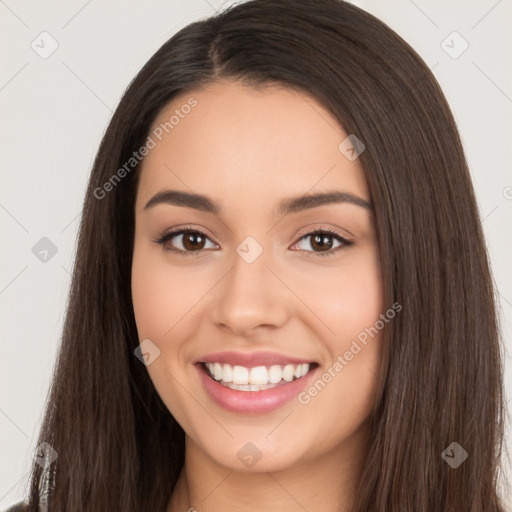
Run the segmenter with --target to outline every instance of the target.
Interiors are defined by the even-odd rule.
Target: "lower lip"
[[[280,384],[270,389],[259,391],[244,391],[234,390],[224,386],[207,375],[205,371],[200,364],[195,364],[205,389],[214,402],[223,408],[231,412],[251,414],[260,414],[272,411],[280,407],[298,395],[306,386],[311,377],[317,370],[318,366],[309,372],[304,376],[286,384]]]

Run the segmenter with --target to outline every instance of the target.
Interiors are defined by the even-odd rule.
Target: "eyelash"
[[[166,247],[164,244],[169,241],[177,235],[188,234],[192,233],[197,234],[209,239],[207,235],[197,229],[189,228],[181,228],[181,229],[169,232],[162,235],[160,237],[153,241],[161,245],[163,250],[186,256],[195,256],[200,254],[207,249],[202,249],[195,251],[186,251],[172,247]],[[321,257],[332,256],[340,250],[354,245],[354,242],[346,239],[333,230],[327,228],[322,229],[317,229],[303,235],[299,239],[294,245],[306,238],[316,235],[329,235],[333,238],[337,239],[342,245],[324,252],[306,251],[304,252],[311,252]]]

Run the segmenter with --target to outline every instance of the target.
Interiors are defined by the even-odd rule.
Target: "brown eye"
[[[320,256],[327,256],[332,255],[341,249],[346,248],[354,244],[354,242],[350,241],[333,231],[323,229],[325,230],[317,230],[301,237],[299,241],[295,245],[301,250],[308,252],[312,252]]]
[[[204,248],[205,242],[205,237],[198,233],[191,233],[193,232],[184,234],[182,240],[182,244],[186,250],[191,250],[191,251]]]
[[[311,240],[310,244],[313,249],[317,249],[321,252],[330,250],[333,245],[333,236],[324,234],[316,234],[311,236]]]
[[[209,249],[218,247],[205,234],[200,231],[192,229],[183,229],[177,231],[171,232],[164,235],[159,239],[155,241],[163,246],[164,250],[183,254],[200,253],[205,249]],[[207,248],[207,243],[212,244]]]

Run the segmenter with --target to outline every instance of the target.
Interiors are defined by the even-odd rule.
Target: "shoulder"
[[[23,502],[20,502],[12,506],[3,512],[24,512],[29,509],[27,503]]]

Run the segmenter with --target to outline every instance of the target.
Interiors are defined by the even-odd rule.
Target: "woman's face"
[[[161,398],[188,435],[188,440],[203,460],[237,470],[273,471],[345,452],[363,438],[374,399],[380,353],[379,331],[383,310],[378,250],[367,185],[355,151],[348,149],[347,135],[328,112],[311,97],[287,89],[274,87],[258,90],[232,82],[224,82],[175,98],[159,115],[151,130],[150,150],[144,161],[136,201],[136,223],[132,275],[133,304],[140,342],[147,359],[147,370]],[[321,194],[316,200],[297,199]]]

